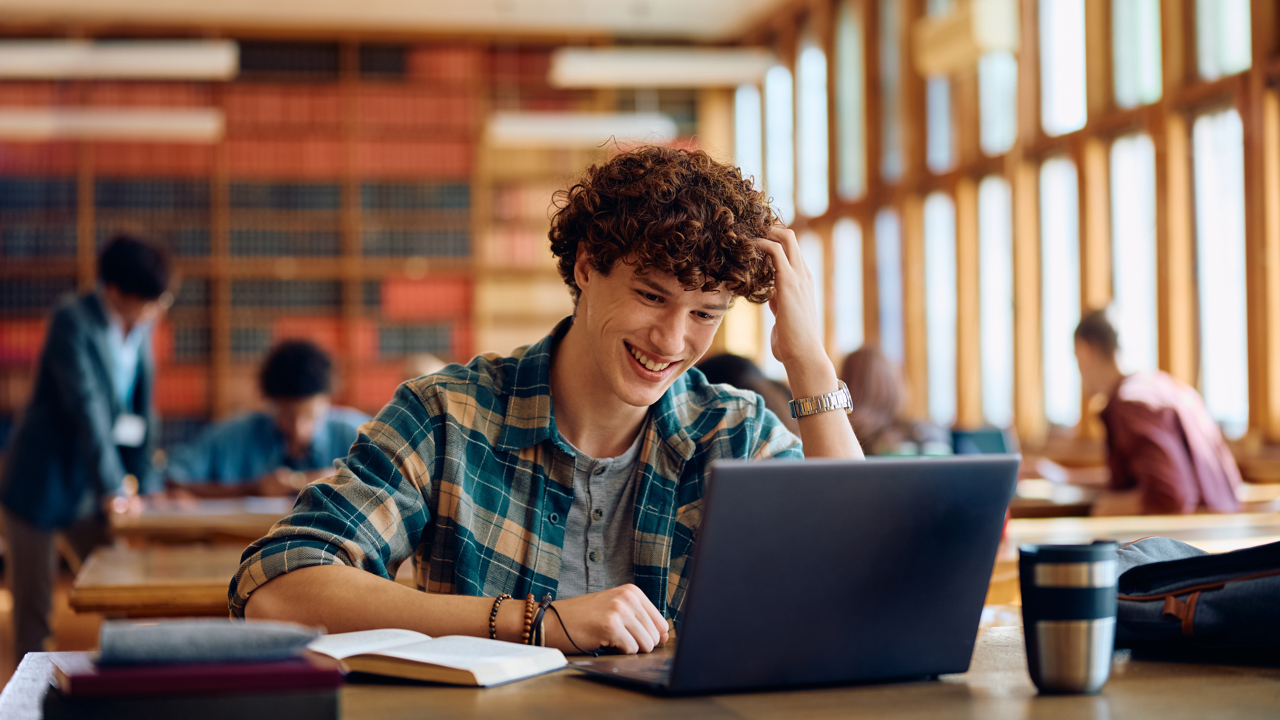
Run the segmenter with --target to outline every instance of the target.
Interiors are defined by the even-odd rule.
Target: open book
[[[559,650],[466,636],[431,637],[414,631],[399,629],[382,629],[321,636],[307,645],[309,650],[335,658],[349,671],[445,683],[486,687],[520,679],[566,667],[566,659]]]

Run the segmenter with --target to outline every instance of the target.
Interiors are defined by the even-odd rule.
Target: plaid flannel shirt
[[[246,550],[228,592],[232,616],[243,617],[247,598],[257,587],[286,572],[313,565],[344,563],[390,579],[404,560],[413,557],[415,585],[428,592],[492,596],[505,591],[516,597],[557,592],[566,521],[573,498],[574,450],[557,431],[550,392],[552,350],[572,324],[569,317],[544,339],[504,357],[492,353],[478,356],[465,366],[451,365],[440,373],[403,383],[387,406],[363,426],[346,459],[336,461],[337,475],[304,488],[290,514]],[[802,458],[801,445],[755,393],[709,384],[696,368],[679,378],[652,407],[638,461],[634,524],[634,581],[664,615],[678,622],[686,591],[709,463],[720,458]]]

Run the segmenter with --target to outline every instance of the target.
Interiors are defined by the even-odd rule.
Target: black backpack
[[[1157,655],[1184,656],[1188,659],[1231,662],[1280,660],[1280,542],[1214,555],[1169,538],[1151,537],[1124,546],[1118,549],[1118,612],[1115,645]]]

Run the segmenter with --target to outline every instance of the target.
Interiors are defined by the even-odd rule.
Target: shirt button
[[[592,473],[597,476],[603,475],[605,471],[605,467],[601,466],[597,466]]]
[[[559,519],[558,514],[553,512],[548,517],[549,522],[554,525],[559,523]]]
[[[603,517],[603,511],[597,508],[593,510],[591,515],[593,520],[601,520]]]
[[[595,550],[591,550],[589,554],[589,560],[594,563],[599,562],[599,552]]]

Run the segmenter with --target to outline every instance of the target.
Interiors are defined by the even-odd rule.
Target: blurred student
[[[63,298],[52,314],[39,360],[33,395],[17,427],[0,483],[7,544],[5,560],[7,579],[13,595],[15,661],[29,651],[41,651],[50,634],[49,613],[57,562],[54,537],[60,534],[80,561],[95,547],[109,541],[106,513],[129,508],[132,493],[158,491],[162,484],[150,461],[158,429],[153,406],[153,361],[149,339],[152,325],[171,301],[169,260],[163,251],[135,237],[124,235],[110,239],[99,257],[99,286],[91,293]]]
[[[798,421],[791,416],[788,404],[792,398],[790,392],[784,384],[766,377],[760,369],[750,360],[744,357],[730,353],[723,353],[703,359],[696,366],[711,384],[726,384],[736,388],[755,392],[763,398],[766,408],[774,413],[786,428],[795,434],[799,433]]]
[[[872,346],[863,346],[847,356],[842,364],[840,377],[849,388],[853,405],[850,421],[866,455],[952,455],[950,436],[946,430],[928,422],[907,420],[903,416],[905,388],[897,368],[880,350]]]
[[[1193,513],[1198,511],[1235,512],[1240,508],[1234,491],[1241,481],[1239,471],[1221,433],[1196,391],[1168,374],[1157,371],[1124,375],[1117,365],[1118,335],[1103,309],[1086,314],[1074,332],[1075,348],[1085,396],[1104,395],[1108,403],[1099,415],[1107,431],[1108,468],[1107,493],[1094,505],[1094,514],[1116,515]]]
[[[334,474],[333,460],[346,456],[357,435],[358,426],[370,418],[357,410],[331,406],[332,363],[328,355],[311,341],[293,340],[278,344],[266,358],[259,374],[260,388],[269,409],[265,412],[253,412],[210,426],[191,443],[175,447],[170,454],[166,475],[172,492],[203,497],[229,497],[253,495],[288,496],[296,494],[307,482]]]

